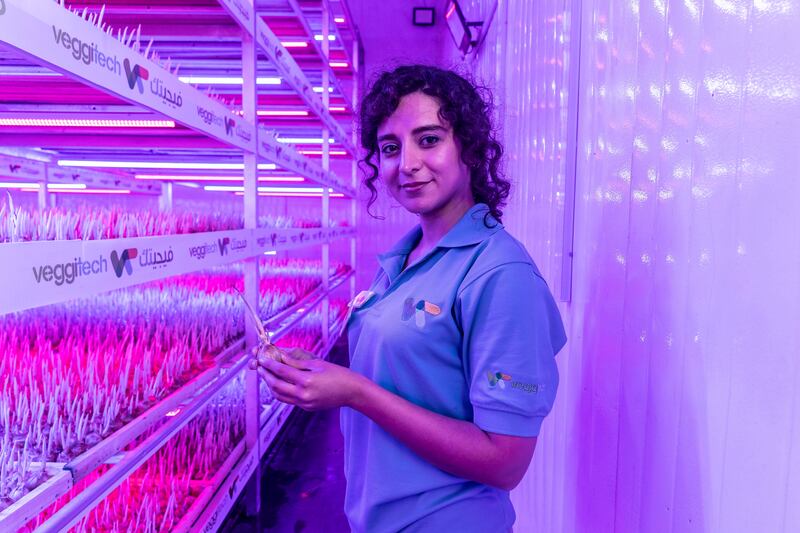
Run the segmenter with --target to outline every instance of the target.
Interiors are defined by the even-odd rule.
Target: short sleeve
[[[481,275],[462,288],[457,299],[456,313],[463,331],[463,344],[462,355],[474,416],[474,423],[485,431],[501,434],[529,437],[537,436],[543,420],[552,408],[559,380],[555,356],[567,341],[559,311],[546,283],[538,274],[531,263],[515,262],[498,266]]]

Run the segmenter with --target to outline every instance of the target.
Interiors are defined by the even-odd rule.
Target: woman
[[[355,532],[435,531],[482,532],[509,531],[516,517],[508,493],[519,483],[531,460],[541,422],[552,406],[559,380],[554,358],[566,340],[560,317],[550,291],[523,246],[503,229],[500,210],[511,188],[498,172],[502,149],[492,134],[489,105],[471,83],[451,71],[417,65],[400,67],[379,77],[363,101],[360,114],[362,143],[371,174],[365,181],[372,194],[370,206],[376,197],[375,179],[381,179],[387,190],[405,209],[419,216],[419,225],[379,259],[380,267],[371,288],[353,301],[348,327],[351,369],[293,352],[277,362],[261,357],[260,369],[277,399],[311,410],[341,407],[341,425],[345,443],[346,513]]]

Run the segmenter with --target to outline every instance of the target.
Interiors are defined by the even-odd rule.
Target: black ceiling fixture
[[[431,7],[413,7],[413,24],[416,26],[433,26],[435,23],[435,8]]]

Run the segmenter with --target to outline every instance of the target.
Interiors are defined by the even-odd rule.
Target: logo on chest
[[[438,316],[441,312],[441,308],[435,304],[421,299],[416,301],[412,298],[407,298],[404,302],[403,310],[401,317],[403,321],[407,321],[413,318],[417,327],[424,328],[426,324],[426,316]]]

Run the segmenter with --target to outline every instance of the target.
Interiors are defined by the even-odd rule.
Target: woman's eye
[[[425,136],[420,140],[420,144],[423,146],[430,146],[436,144],[439,140],[440,139],[436,136],[432,135],[427,135],[429,136]]]
[[[393,144],[387,144],[381,147],[381,153],[385,155],[390,155],[394,153],[397,149],[397,145]]]

